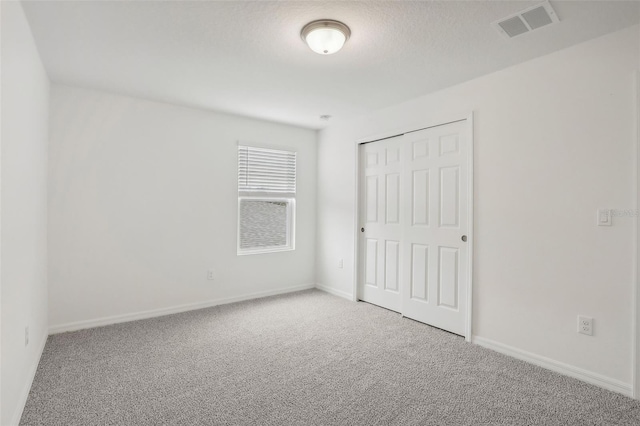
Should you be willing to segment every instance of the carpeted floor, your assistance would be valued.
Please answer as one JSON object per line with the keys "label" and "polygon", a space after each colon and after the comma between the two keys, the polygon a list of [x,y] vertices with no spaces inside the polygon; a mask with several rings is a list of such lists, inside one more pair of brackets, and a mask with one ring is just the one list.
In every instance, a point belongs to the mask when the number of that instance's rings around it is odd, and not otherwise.
{"label": "carpeted floor", "polygon": [[49,337],[20,425],[373,425],[640,425],[640,403],[628,398],[464,342],[462,338],[401,317],[395,313],[364,303],[354,303],[314,290],[222,306],[152,319],[57,335]]}

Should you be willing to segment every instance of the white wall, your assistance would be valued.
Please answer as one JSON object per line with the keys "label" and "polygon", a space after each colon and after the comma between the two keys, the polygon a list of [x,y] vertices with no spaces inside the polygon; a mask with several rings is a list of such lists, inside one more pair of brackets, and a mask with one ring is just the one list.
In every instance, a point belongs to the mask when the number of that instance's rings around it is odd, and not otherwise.
{"label": "white wall", "polygon": [[[634,218],[616,218],[612,227],[595,227],[597,208],[635,208],[635,138],[634,75],[638,62],[638,27],[633,27],[499,72],[356,119],[334,124],[320,132],[318,150],[318,239],[317,268],[319,285],[352,295],[354,259],[354,141],[365,136],[428,121],[444,114],[475,111],[475,182],[474,335],[603,376],[605,380],[631,391],[633,251]],[[595,336],[589,337],[576,333],[578,313],[595,317]],[[338,258],[345,258],[345,269],[337,269]]]}
{"label": "white wall", "polygon": [[[1,401],[2,411],[0,421],[2,425],[16,425],[22,411],[47,334],[47,300],[46,191],[49,89],[49,81],[42,64],[20,3],[14,2],[2,2],[1,30],[2,36],[2,89],[1,108],[2,112],[1,203],[1,302]],[[30,327],[30,344],[25,347],[25,326]]]}
{"label": "white wall", "polygon": [[[81,89],[53,85],[51,96],[51,134],[49,180],[49,283],[50,323],[53,331],[95,324],[100,318],[133,314],[185,305],[206,303],[315,285],[316,131]],[[236,256],[237,174],[237,140],[298,149],[297,229],[295,251],[246,256]],[[208,268],[215,269],[215,281],[207,281]]]}

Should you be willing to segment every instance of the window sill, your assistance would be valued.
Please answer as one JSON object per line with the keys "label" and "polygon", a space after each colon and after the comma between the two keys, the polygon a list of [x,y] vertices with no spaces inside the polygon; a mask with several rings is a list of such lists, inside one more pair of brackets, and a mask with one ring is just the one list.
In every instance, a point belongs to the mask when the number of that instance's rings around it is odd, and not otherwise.
{"label": "window sill", "polygon": [[236,255],[240,256],[260,254],[276,253],[279,252],[294,251],[296,248],[287,246],[288,247],[275,247],[255,249],[238,250]]}

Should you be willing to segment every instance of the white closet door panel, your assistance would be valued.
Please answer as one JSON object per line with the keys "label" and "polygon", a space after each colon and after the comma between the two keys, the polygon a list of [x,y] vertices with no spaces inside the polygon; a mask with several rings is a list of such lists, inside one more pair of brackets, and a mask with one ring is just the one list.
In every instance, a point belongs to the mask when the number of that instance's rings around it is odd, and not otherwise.
{"label": "white closet door panel", "polygon": [[403,215],[403,191],[402,157],[403,147],[398,138],[362,145],[360,147],[361,215],[360,222],[365,231],[360,233],[360,270],[359,299],[396,311],[400,312],[402,303],[401,294],[401,286],[402,272],[400,263],[402,254],[401,243],[401,222]]}
{"label": "white closet door panel", "polygon": [[440,307],[446,307],[457,310],[458,308],[458,259],[459,249],[450,247],[439,247],[439,259],[438,268],[439,272],[438,289],[438,296],[437,305]]}
{"label": "white closet door panel", "polygon": [[430,179],[429,177],[430,173],[429,169],[412,170],[412,190],[410,202],[411,202],[412,221],[411,222],[413,226],[428,226],[430,221],[429,198],[430,190],[429,185]]}
{"label": "white closet door panel", "polygon": [[378,216],[378,182],[379,176],[367,176],[366,179],[365,201],[366,209],[366,223],[373,223],[377,222]]}
{"label": "white closet door panel", "polygon": [[439,211],[440,227],[459,228],[459,219],[460,215],[459,208],[459,194],[460,190],[459,167],[454,166],[440,168],[440,174],[439,178],[440,184],[440,198],[439,203],[440,207]]}
{"label": "white closet door panel", "polygon": [[401,290],[403,297],[402,311],[404,316],[459,334],[464,334],[466,318],[467,243],[461,240],[466,233],[467,213],[467,150],[466,121],[431,128],[405,135],[405,146],[410,148],[410,152],[404,156],[403,171],[406,180],[412,183],[411,188],[405,188],[405,198],[409,199],[411,204],[403,219],[402,248],[412,253],[411,259],[405,260],[404,265],[407,272],[411,274],[412,280],[404,281]]}
{"label": "white closet door panel", "polygon": [[429,248],[427,245],[419,244],[412,244],[411,261],[411,273],[410,298],[417,301],[428,302],[429,294],[428,295],[429,265]]}
{"label": "white closet door panel", "polygon": [[399,257],[400,241],[386,240],[385,255],[385,290],[395,292],[399,292],[399,272],[400,268],[399,263]]}
{"label": "white closet door panel", "polygon": [[386,181],[385,206],[385,213],[386,223],[399,225],[400,221],[399,213],[400,211],[400,173],[390,173],[385,175]]}
{"label": "white closet door panel", "polygon": [[378,240],[371,238],[367,238],[365,248],[365,284],[373,287],[377,287],[378,251]]}

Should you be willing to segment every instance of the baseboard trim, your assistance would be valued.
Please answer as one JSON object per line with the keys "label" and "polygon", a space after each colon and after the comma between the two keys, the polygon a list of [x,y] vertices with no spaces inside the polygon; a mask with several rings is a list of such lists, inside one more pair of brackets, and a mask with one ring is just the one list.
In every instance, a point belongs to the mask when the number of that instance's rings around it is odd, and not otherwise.
{"label": "baseboard trim", "polygon": [[633,397],[633,392],[632,385],[609,377],[567,364],[545,357],[506,345],[492,340],[477,336],[472,336],[472,342],[481,346],[512,357],[547,369],[603,388],[615,392],[620,393],[626,396]]}
{"label": "baseboard trim", "polygon": [[195,303],[144,311],[128,314],[119,315],[67,323],[51,326],[49,329],[49,334],[54,334],[115,324],[151,318],[205,308],[237,302],[299,291],[316,288],[314,284],[302,285],[252,293],[232,297],[216,299]]}
{"label": "baseboard trim", "polygon": [[11,421],[11,425],[18,426],[24,410],[37,370],[40,361],[47,341],[48,335],[45,335],[40,344],[39,350],[39,354],[37,360],[31,368],[31,370],[29,373],[29,378],[27,382],[21,391],[19,401]]}
{"label": "baseboard trim", "polygon": [[349,293],[329,287],[318,284],[316,284],[315,288],[318,288],[317,289],[336,296],[352,301],[353,299],[352,295]]}

